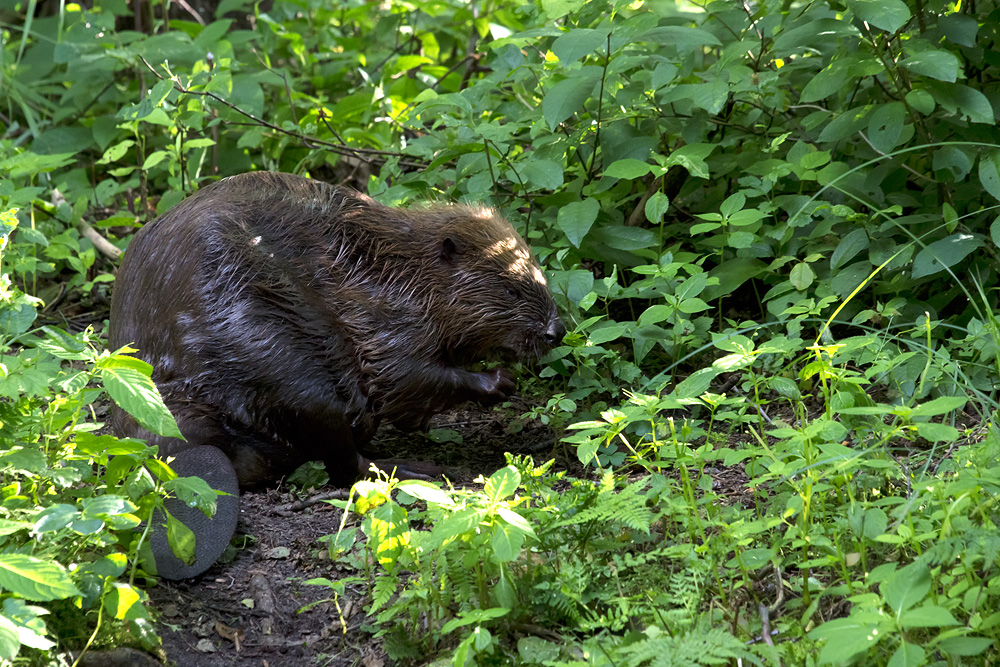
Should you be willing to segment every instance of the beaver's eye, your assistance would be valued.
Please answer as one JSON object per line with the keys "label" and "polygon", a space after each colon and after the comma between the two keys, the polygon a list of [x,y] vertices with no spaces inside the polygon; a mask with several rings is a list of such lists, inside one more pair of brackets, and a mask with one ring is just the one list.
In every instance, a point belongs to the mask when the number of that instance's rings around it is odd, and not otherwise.
{"label": "beaver's eye", "polygon": [[516,289],[512,287],[507,287],[506,290],[508,296],[514,299],[520,298],[519,297],[519,295]]}

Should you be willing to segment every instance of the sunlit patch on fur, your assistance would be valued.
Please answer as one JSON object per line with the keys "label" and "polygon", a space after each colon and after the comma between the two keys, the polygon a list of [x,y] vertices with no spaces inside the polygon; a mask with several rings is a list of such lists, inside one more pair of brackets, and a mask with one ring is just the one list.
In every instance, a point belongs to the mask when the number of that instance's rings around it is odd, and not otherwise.
{"label": "sunlit patch on fur", "polygon": [[262,236],[257,236],[253,238],[252,238],[250,242],[250,246],[255,246],[259,245],[262,240]]}

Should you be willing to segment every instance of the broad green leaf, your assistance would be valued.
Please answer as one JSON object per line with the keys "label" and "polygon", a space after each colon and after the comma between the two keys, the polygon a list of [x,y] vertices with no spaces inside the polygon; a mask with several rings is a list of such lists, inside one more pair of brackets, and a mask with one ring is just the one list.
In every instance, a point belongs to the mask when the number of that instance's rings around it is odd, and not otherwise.
{"label": "broad green leaf", "polygon": [[22,644],[20,640],[18,628],[12,620],[6,617],[6,615],[0,614],[0,659],[8,661],[13,661],[18,654]]}
{"label": "broad green leaf", "polygon": [[955,82],[957,78],[961,64],[957,56],[950,52],[938,49],[930,49],[903,60],[899,64],[912,72],[930,77],[942,81]]}
{"label": "broad green leaf", "polygon": [[407,480],[399,483],[396,488],[416,498],[435,505],[447,507],[455,507],[455,502],[448,493],[439,487],[427,482],[418,480]]}
{"label": "broad green leaf", "polygon": [[857,133],[866,127],[870,111],[870,107],[856,107],[843,112],[835,118],[822,130],[818,139],[822,142],[835,142]]}
{"label": "broad green leaf", "polygon": [[926,565],[920,562],[916,562],[894,572],[880,587],[883,597],[889,605],[898,615],[912,607],[926,596],[930,589],[931,583],[930,572]]}
{"label": "broad green leaf", "polygon": [[916,430],[919,435],[929,441],[934,442],[952,442],[957,440],[959,436],[959,432],[955,427],[945,424],[929,422],[920,422],[915,424]]}
{"label": "broad green leaf", "polygon": [[933,81],[927,81],[925,85],[926,89],[933,97],[936,103],[949,111],[968,118],[972,122],[992,125],[994,121],[994,110],[989,100],[981,91],[962,84]]}
{"label": "broad green leaf", "polygon": [[917,254],[913,261],[913,270],[912,277],[916,279],[932,275],[956,264],[983,245],[982,239],[977,235],[958,233],[931,243]]}
{"label": "broad green leaf", "polygon": [[835,271],[855,257],[859,253],[868,248],[870,243],[867,232],[863,227],[852,231],[847,234],[842,238],[831,256],[831,270]]}
{"label": "broad green leaf", "polygon": [[167,511],[166,516],[166,533],[171,550],[177,558],[188,565],[193,565],[195,557],[195,536],[193,531]]}
{"label": "broad green leaf", "polygon": [[655,169],[654,166],[640,160],[630,158],[626,158],[614,162],[604,171],[604,175],[608,177],[627,179],[635,179],[644,177]]}
{"label": "broad green leaf", "polygon": [[928,115],[932,113],[935,107],[935,102],[933,96],[925,90],[919,89],[915,89],[906,94],[905,98],[907,103],[913,108],[921,114]]}
{"label": "broad green leaf", "polygon": [[874,147],[883,154],[888,154],[898,145],[906,116],[905,106],[900,102],[891,102],[880,106],[871,114],[869,122],[869,139]]}
{"label": "broad green leaf", "polygon": [[102,368],[101,377],[104,386],[115,403],[131,415],[145,428],[154,433],[172,437],[182,437],[173,417],[165,405],[153,381],[146,375],[134,369],[122,367]]}
{"label": "broad green leaf", "polygon": [[625,333],[627,329],[626,325],[621,323],[606,323],[604,326],[596,327],[589,332],[588,337],[591,344],[598,345],[615,340]]}
{"label": "broad green leaf", "polygon": [[910,10],[902,0],[847,0],[847,5],[859,19],[889,33],[895,33],[903,27],[910,19]]}
{"label": "broad green leaf", "polygon": [[954,182],[961,182],[971,170],[973,163],[973,158],[969,156],[966,152],[959,147],[955,146],[943,146],[934,151],[932,166],[934,170],[946,170]]}
{"label": "broad green leaf", "polygon": [[948,655],[961,656],[977,656],[984,652],[994,644],[993,639],[978,637],[948,637],[940,641],[936,646],[936,648]]}
{"label": "broad green leaf", "polygon": [[919,667],[925,664],[926,652],[922,647],[903,641],[888,662],[888,667]]}
{"label": "broad green leaf", "polygon": [[815,274],[809,265],[803,261],[795,265],[791,270],[789,277],[790,282],[795,289],[802,291],[809,287],[815,279]]}
{"label": "broad green leaf", "polygon": [[964,407],[969,401],[968,397],[956,396],[943,396],[931,400],[914,407],[910,413],[911,416],[935,416],[944,415]]}
{"label": "broad green leaf", "polygon": [[939,627],[958,625],[960,624],[949,611],[942,607],[930,604],[928,604],[907,611],[900,615],[899,622],[900,627],[908,628]]}
{"label": "broad green leaf", "polygon": [[497,502],[513,495],[520,483],[520,475],[514,466],[508,466],[497,471],[488,479],[483,492],[490,498],[491,502]]}
{"label": "broad green leaf", "polygon": [[810,103],[824,99],[836,93],[845,87],[852,79],[850,68],[852,61],[850,55],[834,61],[809,80],[803,88],[799,96],[801,103]]}
{"label": "broad green leaf", "polygon": [[104,600],[104,606],[106,611],[110,613],[112,617],[121,620],[135,615],[135,608],[142,606],[143,597],[140,591],[127,583],[123,582],[115,582],[111,584],[111,588]]}
{"label": "broad green leaf", "polygon": [[647,220],[654,225],[659,225],[662,221],[663,217],[669,208],[669,200],[667,196],[661,192],[658,191],[649,197],[644,207],[644,212]]}
{"label": "broad green leaf", "polygon": [[880,624],[871,620],[848,617],[833,620],[823,624],[808,633],[808,638],[825,641],[819,656],[819,663],[844,663],[855,656],[866,652],[880,640],[882,636],[877,632]]}
{"label": "broad green leaf", "polygon": [[656,246],[659,241],[653,231],[645,228],[620,225],[605,225],[592,230],[589,234],[591,238],[612,248],[625,251],[633,251]]}
{"label": "broad green leaf", "polygon": [[524,540],[524,533],[503,522],[496,522],[494,525],[494,530],[491,542],[491,546],[493,550],[493,557],[499,562],[510,562],[515,560],[519,556]]}
{"label": "broad green leaf", "polygon": [[697,370],[677,385],[673,393],[679,398],[693,398],[698,397],[705,393],[709,388],[713,379],[718,376],[718,372],[714,369],[710,367]]}
{"label": "broad green leaf", "polygon": [[990,228],[991,238],[994,244],[998,247],[1000,247],[1000,215],[991,224]]}
{"label": "broad green leaf", "polygon": [[550,288],[554,294],[563,295],[574,305],[579,304],[594,288],[594,276],[591,271],[579,269],[568,271],[552,271],[548,272]]}
{"label": "broad green leaf", "polygon": [[554,40],[552,47],[552,51],[564,66],[568,66],[596,50],[606,47],[609,33],[608,29],[588,29],[576,28]]}
{"label": "broad green leaf", "polygon": [[581,243],[596,219],[600,208],[598,201],[592,198],[587,198],[582,201],[572,202],[560,208],[557,215],[557,225],[565,234],[574,247],[580,247]]}
{"label": "broad green leaf", "polygon": [[74,585],[63,565],[57,562],[23,554],[9,554],[0,554],[0,588],[32,601],[48,601],[78,596],[82,593]]}
{"label": "broad green leaf", "polygon": [[664,167],[676,165],[684,167],[692,176],[708,179],[710,174],[706,158],[717,148],[717,144],[701,143],[693,143],[678,148],[672,151],[665,161]]}
{"label": "broad green leaf", "polygon": [[1000,151],[994,150],[981,156],[979,163],[979,180],[985,190],[996,199],[1000,199]]}
{"label": "broad green leaf", "polygon": [[968,47],[975,47],[977,34],[980,27],[978,21],[973,17],[960,12],[956,12],[939,17],[938,26],[949,41],[953,43]]}
{"label": "broad green leaf", "polygon": [[592,72],[588,70],[561,81],[550,88],[546,93],[542,103],[542,114],[550,130],[554,130],[560,124],[576,113],[582,110],[586,101],[593,94],[595,86],[600,78],[599,72]]}
{"label": "broad green leaf", "polygon": [[3,601],[3,613],[0,617],[12,623],[15,627],[21,644],[42,650],[47,650],[55,646],[55,642],[47,638],[48,631],[42,616],[49,614],[48,610],[38,606],[29,605],[23,600],[15,598],[8,598]]}
{"label": "broad green leaf", "polygon": [[663,304],[655,304],[647,308],[640,316],[638,322],[640,326],[645,326],[659,323],[671,317],[675,313],[675,308],[669,305]]}
{"label": "broad green leaf", "polygon": [[563,183],[563,174],[562,165],[552,160],[540,159],[530,159],[518,166],[521,178],[536,189],[551,190],[558,189]]}
{"label": "broad green leaf", "polygon": [[717,37],[707,30],[684,26],[658,26],[646,32],[642,37],[644,41],[652,41],[657,42],[661,45],[671,46],[681,53],[690,53],[703,46],[721,46],[722,44]]}

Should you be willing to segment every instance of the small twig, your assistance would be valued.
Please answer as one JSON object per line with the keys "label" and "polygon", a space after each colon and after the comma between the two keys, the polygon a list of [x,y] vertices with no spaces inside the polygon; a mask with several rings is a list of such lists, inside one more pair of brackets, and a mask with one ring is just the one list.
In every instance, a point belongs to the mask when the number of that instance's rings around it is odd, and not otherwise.
{"label": "small twig", "polygon": [[343,500],[349,498],[349,492],[344,489],[337,489],[337,490],[321,493],[306,499],[284,505],[280,505],[274,508],[276,513],[281,516],[292,516],[294,512],[300,511],[326,500],[333,499]]}

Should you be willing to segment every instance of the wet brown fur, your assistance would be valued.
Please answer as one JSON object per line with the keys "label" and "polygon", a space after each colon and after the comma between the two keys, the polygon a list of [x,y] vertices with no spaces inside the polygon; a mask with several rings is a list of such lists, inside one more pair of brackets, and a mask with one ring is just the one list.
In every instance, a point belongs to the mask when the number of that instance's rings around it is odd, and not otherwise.
{"label": "wet brown fur", "polygon": [[242,487],[270,481],[310,459],[324,459],[333,480],[344,485],[358,476],[359,450],[369,442],[382,418],[406,429],[423,428],[432,415],[467,399],[489,404],[505,399],[513,389],[512,375],[502,368],[476,373],[465,368],[473,362],[497,358],[529,361],[564,333],[548,290],[529,249],[506,220],[491,211],[458,205],[406,210],[385,207],[364,196],[305,178],[275,173],[252,173],[228,178],[205,188],[141,230],[132,241],[118,275],[113,298],[110,339],[113,348],[132,343],[154,367],[154,379],[188,442],[151,435],[120,411],[112,417],[118,434],[147,437],[167,455],[201,444],[217,446],[230,456]]}

